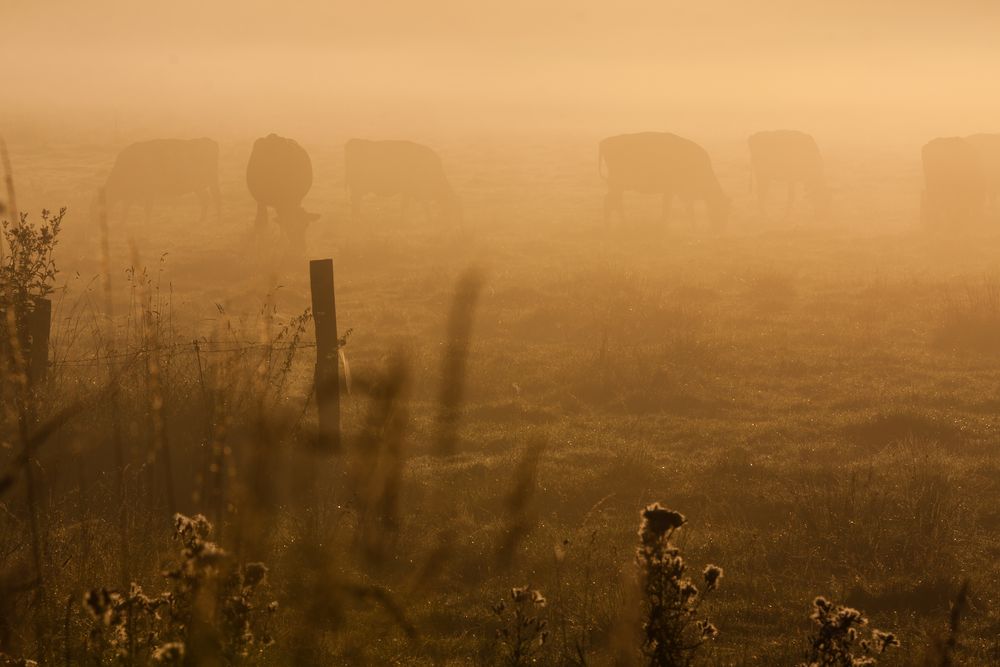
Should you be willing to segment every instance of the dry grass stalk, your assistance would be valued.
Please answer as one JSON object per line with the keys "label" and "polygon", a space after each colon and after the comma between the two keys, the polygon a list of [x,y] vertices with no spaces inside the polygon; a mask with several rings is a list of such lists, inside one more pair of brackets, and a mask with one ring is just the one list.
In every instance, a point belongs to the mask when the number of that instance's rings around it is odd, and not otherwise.
{"label": "dry grass stalk", "polygon": [[452,455],[457,449],[457,425],[464,396],[467,364],[476,307],[483,284],[483,276],[478,269],[468,269],[459,279],[448,320],[446,348],[442,363],[438,421],[438,434],[436,450],[439,455]]}

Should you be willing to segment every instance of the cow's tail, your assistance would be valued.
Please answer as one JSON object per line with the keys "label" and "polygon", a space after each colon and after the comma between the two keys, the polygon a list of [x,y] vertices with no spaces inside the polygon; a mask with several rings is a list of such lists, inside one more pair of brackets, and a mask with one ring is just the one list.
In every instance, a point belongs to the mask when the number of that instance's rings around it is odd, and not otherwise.
{"label": "cow's tail", "polygon": [[604,147],[603,142],[599,144],[598,157],[598,174],[603,180],[607,180],[606,164],[606,160],[604,152]]}

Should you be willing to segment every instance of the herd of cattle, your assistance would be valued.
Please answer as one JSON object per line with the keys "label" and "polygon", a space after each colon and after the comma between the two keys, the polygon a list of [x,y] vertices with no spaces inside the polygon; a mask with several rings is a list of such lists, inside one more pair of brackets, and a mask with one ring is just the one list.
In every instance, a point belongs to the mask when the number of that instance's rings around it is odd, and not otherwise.
{"label": "herd of cattle", "polygon": [[[723,227],[731,206],[717,179],[708,153],[694,142],[670,133],[647,132],[610,137],[599,142],[598,171],[608,184],[603,214],[607,223],[615,212],[622,218],[624,192],[662,195],[664,220],[668,220],[675,197],[693,212],[694,203],[702,201],[712,226]],[[102,193],[108,209],[120,204],[125,218],[133,203],[143,204],[148,219],[153,200],[194,193],[200,197],[204,219],[211,201],[217,216],[221,205],[218,178],[219,147],[213,140],[204,138],[189,140],[163,139],[132,144],[119,153]],[[359,218],[364,197],[400,196],[404,214],[412,202],[420,203],[428,217],[433,204],[448,223],[461,225],[461,204],[446,175],[440,158],[434,150],[413,142],[352,139],[345,144],[346,180],[353,217]],[[981,217],[989,204],[995,206],[1000,187],[1000,134],[979,134],[970,136],[934,139],[923,147],[922,157],[925,182],[921,211],[928,224],[969,223]],[[282,231],[293,243],[303,244],[308,223],[320,217],[303,209],[302,203],[313,184],[311,157],[296,141],[272,134],[255,142],[247,165],[246,184],[257,205],[257,228],[267,227],[271,208]],[[813,137],[803,132],[785,130],[752,134],[748,141],[751,163],[751,188],[755,182],[760,213],[764,214],[772,182],[788,184],[787,214],[800,185],[818,217],[826,216],[830,200],[821,153]]]}

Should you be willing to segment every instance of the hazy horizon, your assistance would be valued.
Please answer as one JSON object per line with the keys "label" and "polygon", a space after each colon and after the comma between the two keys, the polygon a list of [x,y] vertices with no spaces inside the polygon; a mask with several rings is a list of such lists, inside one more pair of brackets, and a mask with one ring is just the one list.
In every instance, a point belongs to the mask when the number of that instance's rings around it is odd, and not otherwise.
{"label": "hazy horizon", "polygon": [[140,134],[233,136],[278,131],[324,135],[554,131],[614,132],[649,128],[708,137],[746,134],[757,129],[792,127],[840,137],[884,137],[887,142],[1000,129],[1000,96],[990,78],[1000,60],[994,34],[1000,20],[1000,6],[989,2],[913,3],[904,9],[866,3],[772,3],[765,9],[716,0],[696,5],[681,3],[519,2],[488,5],[439,1],[427,3],[387,2],[377,6],[334,3],[217,2],[207,6],[191,1],[152,5],[110,0],[86,3],[7,1],[7,32],[1,50],[6,67],[7,99],[0,111],[9,135],[30,124],[52,133],[67,125]]}

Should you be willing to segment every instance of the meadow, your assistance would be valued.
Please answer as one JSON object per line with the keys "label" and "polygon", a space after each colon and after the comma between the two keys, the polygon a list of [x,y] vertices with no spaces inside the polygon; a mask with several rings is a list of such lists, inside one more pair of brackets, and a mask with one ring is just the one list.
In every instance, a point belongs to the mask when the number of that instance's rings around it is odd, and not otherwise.
{"label": "meadow", "polygon": [[[626,224],[603,225],[595,134],[441,137],[436,143],[464,205],[466,225],[456,230],[416,214],[401,221],[397,202],[369,203],[362,222],[349,220],[338,137],[307,142],[317,179],[304,205],[324,216],[309,229],[307,257],[295,254],[273,225],[263,239],[252,234],[253,204],[242,181],[252,138],[222,141],[223,218],[199,223],[195,197],[159,203],[147,224],[139,210],[102,228],[90,207],[116,151],[109,142],[51,144],[28,138],[8,142],[22,211],[69,207],[57,245],[51,375],[33,398],[39,424],[59,421],[20,468],[20,443],[7,410],[0,461],[18,477],[0,499],[0,651],[50,664],[144,663],[175,628],[152,639],[129,602],[128,632],[93,611],[88,591],[138,585],[153,598],[186,576],[162,577],[208,539],[199,526],[175,525],[174,514],[208,517],[212,541],[240,562],[266,564],[266,579],[241,569],[240,612],[222,604],[188,634],[187,664],[639,664],[640,652],[636,552],[642,508],[656,501],[688,517],[673,539],[695,571],[715,562],[726,574],[700,610],[719,630],[694,654],[695,665],[794,665],[806,659],[816,595],[857,608],[903,643],[877,659],[881,665],[1000,665],[1000,506],[1000,274],[1000,227],[948,230],[919,228],[920,150],[829,146],[825,151],[834,207],[831,219],[818,223],[802,202],[783,220],[779,187],[769,219],[757,215],[741,140],[704,141],[735,212],[721,234],[677,211],[669,229],[658,223],[659,198],[626,197]],[[351,372],[340,453],[315,451],[308,257],[335,261],[338,319]],[[513,658],[498,632],[507,618],[493,606],[521,585],[542,591],[548,639],[529,656]],[[232,613],[256,632],[233,653],[219,636]],[[968,585],[957,634],[948,631],[962,583]],[[465,364],[446,363],[456,345],[469,347]]]}

